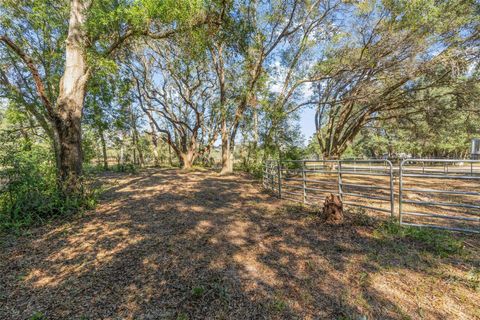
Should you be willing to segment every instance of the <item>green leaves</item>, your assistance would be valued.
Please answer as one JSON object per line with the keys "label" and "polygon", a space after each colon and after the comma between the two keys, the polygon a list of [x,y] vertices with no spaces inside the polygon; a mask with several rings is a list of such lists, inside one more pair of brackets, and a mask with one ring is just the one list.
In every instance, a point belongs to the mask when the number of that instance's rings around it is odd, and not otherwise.
{"label": "green leaves", "polygon": [[86,27],[91,44],[88,52],[90,65],[99,70],[106,73],[116,71],[116,65],[112,58],[113,54],[124,46],[127,46],[129,50],[136,50],[127,44],[133,44],[138,37],[166,37],[173,34],[182,28],[184,33],[188,33],[190,28],[201,16],[204,3],[200,0],[183,0],[179,1],[171,0],[104,0],[94,1],[88,13]]}
{"label": "green leaves", "polygon": [[165,23],[178,22],[180,23],[191,22],[191,19],[200,13],[204,4],[202,0],[179,0],[181,1],[173,0],[136,0],[137,6],[140,10],[137,10],[137,14],[142,13],[138,17],[150,19],[159,19]]}
{"label": "green leaves", "polygon": [[137,0],[133,1],[127,0],[103,0],[101,1],[94,1],[89,11],[88,16],[87,28],[91,37],[98,39],[103,36],[107,37],[114,32],[120,32],[128,30],[133,30],[141,32],[145,32],[149,31],[154,32],[156,27],[167,26],[171,24],[178,26],[191,23],[201,14],[203,6],[203,1],[199,0]]}
{"label": "green leaves", "polygon": [[432,36],[442,34],[446,32],[461,28],[467,23],[476,19],[478,22],[478,15],[475,8],[478,4],[473,0],[460,1],[452,0],[434,1],[436,0],[383,0],[382,5],[391,13],[391,21],[396,23],[400,28],[405,29],[418,30],[423,29],[431,33]]}

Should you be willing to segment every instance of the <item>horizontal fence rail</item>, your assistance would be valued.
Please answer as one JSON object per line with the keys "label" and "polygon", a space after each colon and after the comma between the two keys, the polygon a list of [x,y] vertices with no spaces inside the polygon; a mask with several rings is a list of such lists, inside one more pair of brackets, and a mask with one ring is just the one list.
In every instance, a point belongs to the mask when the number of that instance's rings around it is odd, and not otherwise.
{"label": "horizontal fence rail", "polygon": [[280,162],[276,161],[265,161],[263,172],[263,184],[265,188],[275,192],[281,198],[310,205],[322,202],[327,194],[332,193],[339,196],[345,205],[353,206],[387,213],[394,217],[395,210],[394,177],[393,164],[387,160],[289,160]]}
{"label": "horizontal fence rail", "polygon": [[399,224],[422,227],[428,227],[469,232],[480,232],[480,170],[480,160],[467,160],[407,159],[394,166],[390,160],[373,159],[371,160],[285,160],[280,162],[276,160],[265,161],[263,169],[263,187],[275,193],[280,198],[309,205],[318,205],[323,203],[325,196],[331,193],[338,195],[346,206],[358,207],[388,214],[392,217],[397,215]]}
{"label": "horizontal fence rail", "polygon": [[414,226],[480,233],[480,160],[430,159],[407,159],[400,162],[399,175],[399,224]]}
{"label": "horizontal fence rail", "polygon": [[[374,210],[389,213],[393,218],[395,210],[394,180],[393,165],[389,160],[343,160],[339,162],[339,179],[338,183],[340,190],[340,197],[344,204],[354,206],[361,207],[365,209]],[[363,199],[372,200],[373,205],[364,204],[358,199]]]}

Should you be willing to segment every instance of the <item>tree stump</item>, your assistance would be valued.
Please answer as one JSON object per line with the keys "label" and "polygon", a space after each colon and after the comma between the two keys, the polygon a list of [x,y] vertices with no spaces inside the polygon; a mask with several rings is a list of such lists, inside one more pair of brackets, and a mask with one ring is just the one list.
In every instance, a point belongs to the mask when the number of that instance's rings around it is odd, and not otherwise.
{"label": "tree stump", "polygon": [[332,194],[331,194],[327,196],[325,200],[323,209],[323,213],[326,218],[326,222],[333,223],[342,223],[343,221],[343,204],[339,196]]}

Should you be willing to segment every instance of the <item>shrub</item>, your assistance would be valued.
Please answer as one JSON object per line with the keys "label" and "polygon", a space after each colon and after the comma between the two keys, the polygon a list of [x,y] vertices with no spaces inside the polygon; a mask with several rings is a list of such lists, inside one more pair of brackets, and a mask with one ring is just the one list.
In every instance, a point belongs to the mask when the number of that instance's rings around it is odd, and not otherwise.
{"label": "shrub", "polygon": [[237,171],[241,171],[246,172],[250,174],[254,177],[258,179],[262,178],[263,172],[263,164],[260,162],[253,162],[247,163],[243,162],[239,164],[235,164],[234,169]]}
{"label": "shrub", "polygon": [[130,162],[123,164],[118,164],[113,166],[112,169],[115,172],[119,172],[132,173],[137,173],[138,171],[138,166]]}
{"label": "shrub", "polygon": [[62,194],[57,184],[55,167],[51,151],[48,147],[40,146],[34,146],[26,149],[11,149],[0,154],[0,229],[14,229],[18,230],[24,227],[44,222],[54,217],[71,214],[85,208],[92,207],[95,203],[95,193],[86,190],[84,194],[66,198]]}

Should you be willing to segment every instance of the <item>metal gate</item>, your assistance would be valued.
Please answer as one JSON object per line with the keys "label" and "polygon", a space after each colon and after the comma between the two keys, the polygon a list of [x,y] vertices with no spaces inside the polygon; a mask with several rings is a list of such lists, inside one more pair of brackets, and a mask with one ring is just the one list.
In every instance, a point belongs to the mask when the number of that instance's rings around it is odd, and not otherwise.
{"label": "metal gate", "polygon": [[399,175],[399,224],[414,226],[480,233],[480,160],[411,159],[407,159],[400,162]]}
{"label": "metal gate", "polygon": [[[264,163],[263,186],[276,193],[278,197],[310,205],[322,204],[327,194],[332,193],[340,196],[345,206],[353,206],[388,213],[393,217],[398,206],[398,220],[400,224],[419,227],[427,227],[457,231],[480,233],[480,160],[407,159],[400,162],[399,167],[394,167],[389,160],[311,160],[281,161],[271,160]],[[398,185],[398,201],[396,203],[395,180],[398,176],[399,181]]]}
{"label": "metal gate", "polygon": [[[338,183],[340,192],[340,196],[344,204],[389,213],[393,218],[395,211],[394,176],[392,163],[388,160],[341,160],[339,163],[339,179]],[[360,199],[369,199],[368,204],[363,203]]]}
{"label": "metal gate", "polygon": [[354,206],[388,213],[393,217],[395,208],[394,201],[394,178],[392,162],[386,160],[289,160],[285,161],[265,161],[263,183],[264,187],[278,194],[278,197],[306,204],[318,204],[324,201],[326,195],[330,193],[339,195],[345,205]]}
{"label": "metal gate", "polygon": [[[263,170],[263,187],[268,190],[275,191],[275,190],[278,186],[278,176],[277,172],[278,168],[276,161],[268,160],[264,163]],[[278,193],[279,197],[281,197],[281,193]]]}

